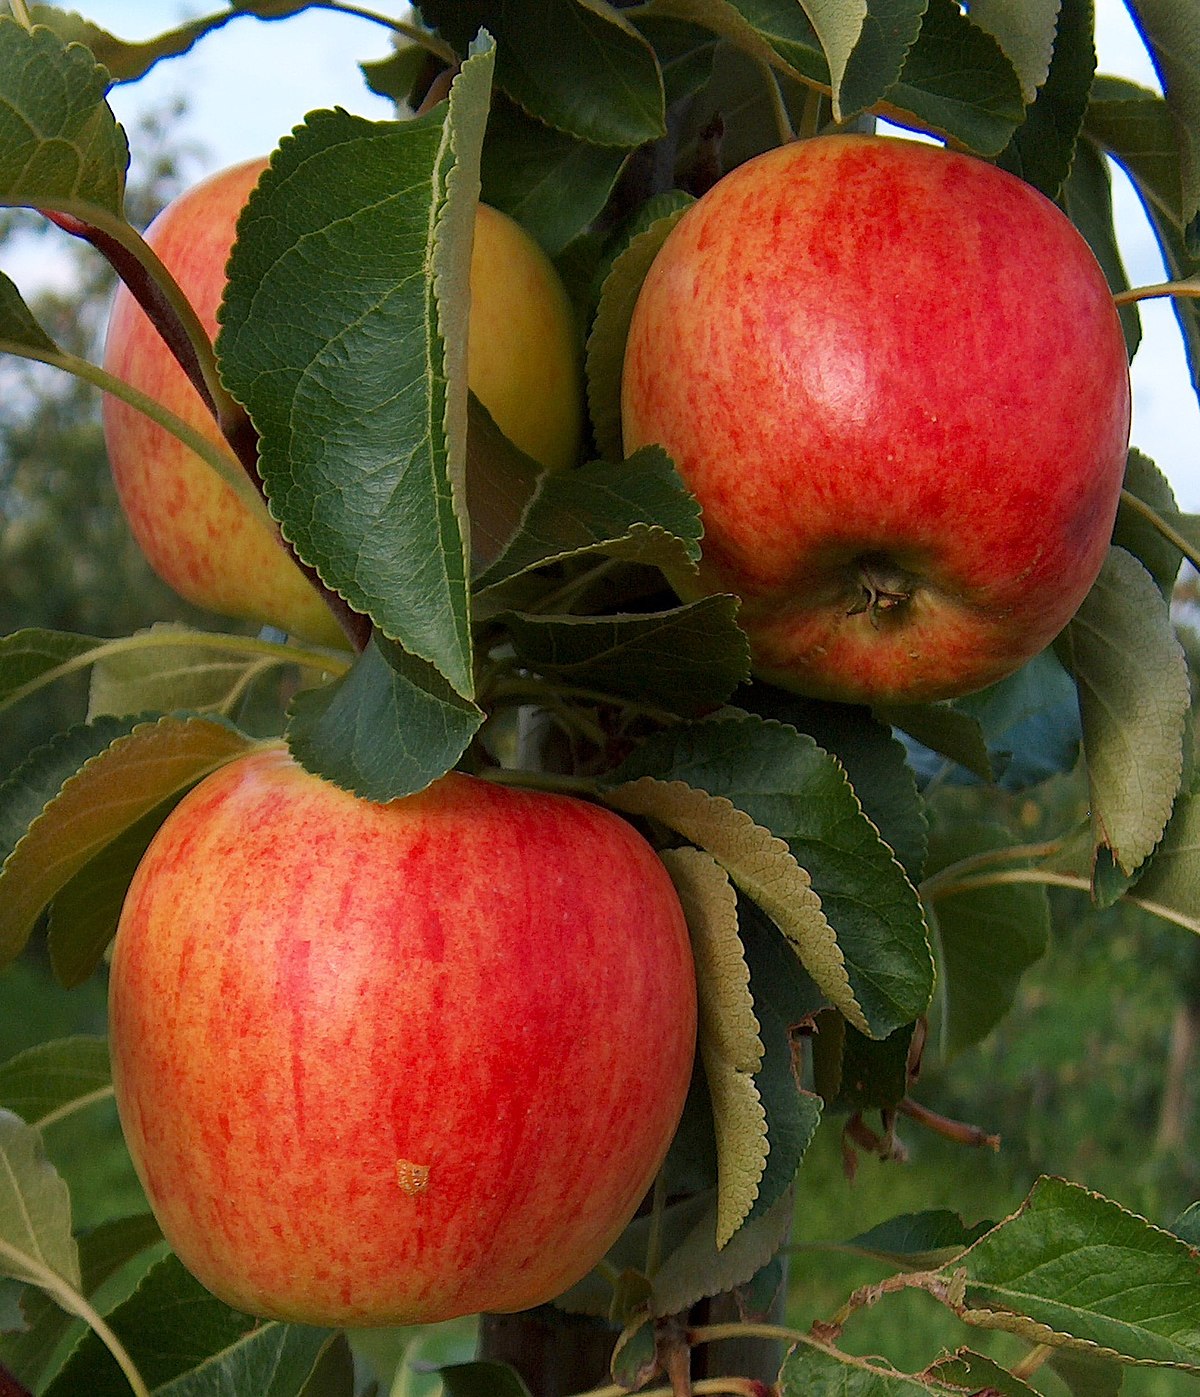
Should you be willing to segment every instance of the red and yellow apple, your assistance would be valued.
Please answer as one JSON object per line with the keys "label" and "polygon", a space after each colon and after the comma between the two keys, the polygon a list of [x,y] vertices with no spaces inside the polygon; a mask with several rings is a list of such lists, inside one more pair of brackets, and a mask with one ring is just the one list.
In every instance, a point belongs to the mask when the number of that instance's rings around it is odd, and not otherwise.
{"label": "red and yellow apple", "polygon": [[626,450],[657,442],[671,455],[702,509],[706,537],[699,578],[673,579],[684,595],[736,592],[758,675],[781,686],[820,697],[866,703],[931,701],[971,692],[1005,676],[1047,645],[1069,620],[1098,574],[1110,540],[1127,452],[1130,398],[1126,351],[1109,288],[1086,242],[1060,209],[1025,182],[981,160],[909,140],[841,134],[775,148],[728,173],[679,220],[653,263],[636,304],[623,365],[622,406]]}
{"label": "red and yellow apple", "polygon": [[167,819],[138,867],[122,912],[110,970],[110,1034],[117,1105],[132,1156],[164,1235],[198,1279],[233,1306],[258,1315],[319,1324],[366,1325],[433,1321],[472,1312],[519,1310],[552,1299],[594,1266],[629,1220],[661,1164],[683,1108],[695,1051],[696,989],[687,931],[677,895],[657,855],[627,821],[585,801],[451,773],[420,793],[382,806],[361,800],[309,774],[274,746],[243,756],[199,783]]}
{"label": "red and yellow apple", "polygon": [[[154,570],[184,598],[218,613],[266,622],[312,640],[341,645],[345,641],[329,610],[266,520],[253,516],[228,485],[175,436],[111,394],[104,403],[105,436],[117,490],[133,533]],[[508,437],[537,461],[554,469],[574,462],[583,428],[580,354],[572,307],[551,262],[519,225],[499,211],[481,205],[476,222],[470,278],[472,304],[468,340],[468,382]],[[173,201],[152,224],[146,236],[191,303],[208,333],[213,336],[238,215],[265,167],[265,160],[252,160],[212,175]],[[106,341],[105,368],[172,410],[219,445],[221,434],[201,399],[132,295],[123,286],[116,295]]]}

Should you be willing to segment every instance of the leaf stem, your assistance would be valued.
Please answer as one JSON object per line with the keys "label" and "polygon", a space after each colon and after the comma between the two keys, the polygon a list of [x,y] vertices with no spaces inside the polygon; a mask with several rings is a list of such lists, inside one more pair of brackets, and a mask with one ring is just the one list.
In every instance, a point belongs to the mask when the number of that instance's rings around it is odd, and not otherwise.
{"label": "leaf stem", "polygon": [[1179,549],[1187,560],[1200,571],[1200,551],[1180,533],[1150,505],[1128,490],[1122,488],[1120,501],[1148,522],[1169,542]]}
{"label": "leaf stem", "polygon": [[480,777],[502,785],[568,794],[596,801],[601,800],[601,792],[596,782],[584,777],[547,771],[531,771],[511,768],[489,767],[477,772]]}
{"label": "leaf stem", "polygon": [[[698,1397],[767,1397],[769,1389],[756,1379],[736,1377],[720,1377],[696,1380],[692,1385],[692,1392]],[[629,1388],[619,1385],[609,1385],[582,1393],[577,1397],[629,1397]],[[670,1386],[642,1390],[638,1397],[675,1397],[675,1389]]]}
{"label": "leaf stem", "polygon": [[756,1339],[793,1344],[804,1340],[806,1336],[802,1331],[783,1326],[763,1322],[741,1321],[730,1321],[690,1327],[687,1332],[688,1343],[695,1346],[728,1340]]}
{"label": "leaf stem", "polygon": [[150,1391],[125,1347],[103,1318],[86,1299],[67,1281],[47,1265],[0,1239],[0,1257],[15,1261],[19,1269],[15,1272],[8,1272],[35,1285],[53,1299],[63,1310],[81,1319],[91,1327],[112,1355],[125,1376],[135,1397],[150,1397]]}
{"label": "leaf stem", "polygon": [[1058,853],[1065,842],[1061,839],[1046,841],[983,851],[970,855],[950,864],[924,880],[921,885],[921,896],[936,899],[944,885],[955,883],[965,875],[997,865],[1046,858]]}
{"label": "leaf stem", "polygon": [[454,49],[437,35],[416,25],[390,17],[357,5],[345,3],[340,0],[316,0],[309,8],[324,9],[361,18],[387,28],[409,40],[449,65],[457,65],[459,58]]}
{"label": "leaf stem", "polygon": [[1032,1347],[1022,1360],[1012,1366],[1010,1370],[1013,1376],[1022,1381],[1026,1381],[1043,1366],[1055,1351],[1053,1345],[1039,1344]]}
{"label": "leaf stem", "polygon": [[[937,890],[938,896],[946,896],[979,888],[1009,884],[1040,884],[1064,887],[1091,894],[1092,884],[1084,876],[1037,869],[1018,869],[993,872],[976,877],[966,877],[957,882],[940,886]],[[1135,892],[1125,892],[1122,899],[1164,920],[1200,935],[1200,917],[1192,917],[1176,909],[1140,896]]]}
{"label": "leaf stem", "polygon": [[29,1122],[40,1131],[85,1109],[89,1106],[114,1097],[114,1087],[109,1084],[65,1103],[48,1112],[38,1120]]}
{"label": "leaf stem", "polygon": [[[679,722],[679,715],[668,710],[600,690],[571,686],[552,688],[556,698],[619,708],[623,711],[635,714],[665,725],[672,725]],[[507,703],[548,702],[548,684],[536,678],[497,679],[487,692],[488,701],[492,703]]]}
{"label": "leaf stem", "polygon": [[1200,299],[1200,275],[1184,279],[1133,288],[1114,294],[1113,300],[1118,307],[1154,298],[1173,297]]}

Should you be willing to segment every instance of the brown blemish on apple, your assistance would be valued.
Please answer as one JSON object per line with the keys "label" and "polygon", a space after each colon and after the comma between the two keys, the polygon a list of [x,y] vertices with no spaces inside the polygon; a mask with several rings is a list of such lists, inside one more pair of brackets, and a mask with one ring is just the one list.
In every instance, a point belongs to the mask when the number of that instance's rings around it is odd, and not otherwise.
{"label": "brown blemish on apple", "polygon": [[430,1166],[399,1158],[396,1162],[396,1175],[398,1184],[402,1192],[411,1197],[417,1196],[428,1189],[430,1173]]}

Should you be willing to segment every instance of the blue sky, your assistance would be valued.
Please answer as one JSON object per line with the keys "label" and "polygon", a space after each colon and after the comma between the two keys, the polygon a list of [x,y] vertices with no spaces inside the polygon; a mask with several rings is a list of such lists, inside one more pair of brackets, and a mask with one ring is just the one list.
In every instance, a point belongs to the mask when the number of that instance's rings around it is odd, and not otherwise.
{"label": "blue sky", "polygon": [[[380,120],[392,115],[389,105],[366,90],[357,66],[360,61],[383,57],[390,51],[387,31],[366,19],[315,9],[271,24],[241,17],[200,42],[186,57],[159,65],[142,83],[116,89],[110,99],[119,119],[131,126],[138,111],[183,93],[189,105],[183,133],[205,149],[195,175],[268,151],[312,108],[338,106]],[[1134,363],[1134,442],[1156,460],[1172,482],[1184,508],[1200,512],[1200,410],[1189,385],[1177,325],[1168,303],[1161,301],[1142,304],[1145,338]],[[71,0],[71,6],[125,39],[144,38],[182,20],[221,9],[221,0],[207,5],[176,0]],[[1101,69],[1156,86],[1153,69],[1120,0],[1098,0],[1098,48]],[[1162,262],[1137,200],[1122,177],[1117,176],[1117,227],[1134,284],[1162,281]],[[6,270],[28,291],[32,270],[7,260]],[[380,0],[376,8],[399,14],[401,5]]]}

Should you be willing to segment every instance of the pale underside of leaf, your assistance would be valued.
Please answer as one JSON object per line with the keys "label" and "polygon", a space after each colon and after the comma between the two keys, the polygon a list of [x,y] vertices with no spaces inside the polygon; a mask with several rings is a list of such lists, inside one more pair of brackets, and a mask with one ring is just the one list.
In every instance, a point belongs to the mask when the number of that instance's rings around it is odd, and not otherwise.
{"label": "pale underside of leaf", "polygon": [[0,1274],[41,1286],[50,1274],[77,1289],[80,1283],[78,1250],[71,1232],[71,1206],[68,1188],[43,1153],[40,1132],[9,1111],[0,1111]]}
{"label": "pale underside of leaf", "polygon": [[809,974],[850,1022],[867,1034],[871,1030],[852,990],[841,950],[809,877],[783,841],[758,824],[725,797],[713,796],[682,781],[665,782],[653,777],[641,777],[607,792],[606,799],[623,812],[655,818],[712,855],[741,889],[769,915],[790,942]]}
{"label": "pale underside of leaf", "polygon": [[971,20],[994,37],[1012,64],[1021,84],[1024,101],[1029,105],[1047,79],[1052,56],[1061,0],[972,0],[969,9]]}
{"label": "pale underside of leaf", "polygon": [[749,969],[738,931],[737,896],[727,874],[711,855],[692,847],[664,851],[661,856],[678,891],[692,939],[698,983],[700,1052],[712,1101],[718,1160],[717,1247],[722,1249],[748,1215],[758,1195],[769,1149],[766,1114],[754,1077],[762,1064],[764,1051],[751,993]]}
{"label": "pale underside of leaf", "polygon": [[849,60],[861,36],[868,12],[868,0],[799,0],[816,32],[829,64],[833,93],[833,111],[835,120],[841,121],[840,90]]}

